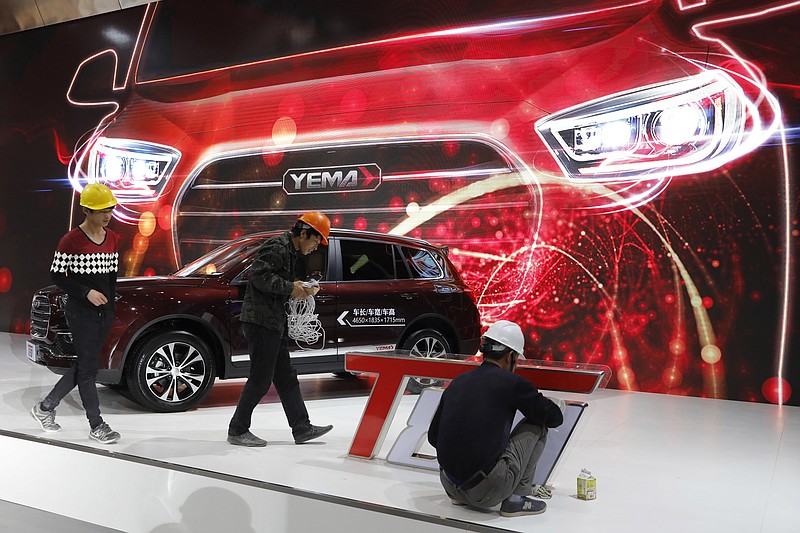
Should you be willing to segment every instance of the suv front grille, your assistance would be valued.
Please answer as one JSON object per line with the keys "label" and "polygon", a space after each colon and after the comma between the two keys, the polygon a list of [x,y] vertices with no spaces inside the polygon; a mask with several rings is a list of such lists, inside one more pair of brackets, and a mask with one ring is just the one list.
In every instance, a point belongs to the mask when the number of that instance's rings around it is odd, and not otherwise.
{"label": "suv front grille", "polygon": [[[504,209],[523,209],[529,203],[515,186],[526,187],[522,173],[504,147],[484,138],[462,137],[435,137],[369,141],[355,144],[323,145],[288,149],[277,157],[257,151],[221,156],[195,171],[184,184],[176,199],[174,233],[175,252],[180,265],[184,265],[221,244],[242,235],[259,231],[290,228],[299,215],[310,210],[330,211],[334,204],[338,227],[357,227],[366,223],[366,229],[381,232],[398,224],[406,218],[408,201],[413,201],[421,206],[429,204],[459,189],[492,177],[507,176],[511,187],[506,190],[492,190],[492,206]],[[450,216],[463,217],[487,200],[476,195],[460,204],[447,207]],[[305,190],[300,192],[288,186],[301,179],[303,172],[315,176],[315,191]],[[348,170],[355,168],[379,177],[379,183],[372,179],[361,181],[353,188],[353,179],[347,180]]]}
{"label": "suv front grille", "polygon": [[31,324],[30,328],[31,336],[35,339],[45,339],[48,333],[51,311],[49,299],[46,295],[36,294],[32,302],[31,311]]}

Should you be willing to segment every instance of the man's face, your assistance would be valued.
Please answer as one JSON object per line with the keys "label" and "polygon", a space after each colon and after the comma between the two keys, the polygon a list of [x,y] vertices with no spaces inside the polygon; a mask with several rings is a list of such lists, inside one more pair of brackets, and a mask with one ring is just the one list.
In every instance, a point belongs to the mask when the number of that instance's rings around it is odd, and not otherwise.
{"label": "man's face", "polygon": [[308,236],[305,230],[302,230],[300,237],[300,251],[303,255],[307,255],[316,250],[321,242],[321,235]]}
{"label": "man's face", "polygon": [[92,222],[102,227],[106,227],[110,222],[114,208],[115,207],[111,207],[101,210],[93,210],[86,208],[84,208],[87,218]]}

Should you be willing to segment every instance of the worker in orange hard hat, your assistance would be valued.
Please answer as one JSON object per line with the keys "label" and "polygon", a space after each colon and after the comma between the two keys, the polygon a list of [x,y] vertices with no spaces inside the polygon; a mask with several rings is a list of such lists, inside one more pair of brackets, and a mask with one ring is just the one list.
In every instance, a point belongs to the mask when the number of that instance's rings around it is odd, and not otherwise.
{"label": "worker in orange hard hat", "polygon": [[262,244],[252,265],[240,317],[250,356],[250,375],[242,391],[235,411],[229,424],[227,440],[231,445],[254,447],[266,447],[267,441],[256,436],[250,431],[252,412],[274,382],[296,443],[301,444],[330,432],[332,426],[312,426],[301,392],[296,372],[291,363],[288,348],[288,326],[285,305],[290,298],[302,299],[313,296],[319,288],[304,287],[303,281],[294,279],[298,255],[308,255],[322,245],[327,245],[331,226],[329,218],[322,213],[315,211],[306,213],[299,217],[290,231],[267,239]]}
{"label": "worker in orange hard hat", "polygon": [[299,235],[301,230],[304,229],[308,230],[309,227],[321,236],[321,244],[325,245],[329,244],[327,239],[330,233],[331,224],[329,218],[324,214],[317,211],[307,212],[298,218],[298,223],[295,224],[296,235]]}

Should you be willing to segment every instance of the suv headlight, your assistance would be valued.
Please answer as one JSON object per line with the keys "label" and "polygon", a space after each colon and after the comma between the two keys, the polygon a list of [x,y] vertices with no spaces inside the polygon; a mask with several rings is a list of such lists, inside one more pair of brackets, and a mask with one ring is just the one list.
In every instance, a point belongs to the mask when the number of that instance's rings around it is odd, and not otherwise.
{"label": "suv headlight", "polygon": [[140,141],[99,137],[91,149],[88,161],[88,182],[99,182],[107,185],[121,203],[134,203],[138,201],[149,201],[159,196],[181,156],[180,152],[171,147]]}
{"label": "suv headlight", "polygon": [[695,76],[636,89],[583,104],[551,115],[537,122],[535,128],[569,178],[590,181],[606,181],[638,179],[652,179],[705,172],[715,169],[755,148],[772,133],[763,129],[756,105],[748,99],[740,87],[726,74],[720,71],[707,71]]}

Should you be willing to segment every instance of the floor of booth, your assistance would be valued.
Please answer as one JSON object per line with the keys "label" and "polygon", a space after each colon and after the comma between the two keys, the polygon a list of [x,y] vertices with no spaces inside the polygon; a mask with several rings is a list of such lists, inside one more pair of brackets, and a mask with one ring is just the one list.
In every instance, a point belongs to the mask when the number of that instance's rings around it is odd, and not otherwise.
{"label": "floor of booth", "polygon": [[[309,495],[326,495],[342,505],[364,505],[430,521],[436,519],[460,530],[539,531],[727,531],[770,532],[794,531],[800,520],[800,482],[800,408],[600,389],[591,395],[547,393],[590,404],[549,480],[555,492],[544,515],[510,518],[452,505],[443,492],[435,472],[390,464],[385,457],[412,409],[417,396],[403,396],[382,448],[373,460],[351,458],[347,453],[373,382],[365,376],[345,381],[325,374],[300,378],[313,423],[335,425],[329,435],[301,446],[294,444],[277,396],[272,390],[255,411],[252,431],[270,442],[266,448],[239,448],[225,443],[226,428],[244,381],[218,382],[202,406],[185,413],[159,414],[144,411],[131,400],[104,386],[98,387],[104,419],[123,436],[119,443],[107,447],[89,439],[86,420],[76,390],[59,405],[57,419],[63,428],[58,434],[44,434],[29,414],[31,406],[51,389],[58,376],[26,360],[24,335],[0,334],[0,428],[4,432],[46,439],[77,449],[100,449],[208,473],[257,481]],[[576,498],[576,479],[582,468],[590,469],[597,479],[597,500],[585,501]],[[6,503],[0,506],[0,523],[12,512],[25,515],[26,509]],[[53,520],[51,516],[28,509],[31,522]],[[0,486],[16,482],[3,476]]]}

